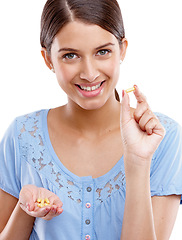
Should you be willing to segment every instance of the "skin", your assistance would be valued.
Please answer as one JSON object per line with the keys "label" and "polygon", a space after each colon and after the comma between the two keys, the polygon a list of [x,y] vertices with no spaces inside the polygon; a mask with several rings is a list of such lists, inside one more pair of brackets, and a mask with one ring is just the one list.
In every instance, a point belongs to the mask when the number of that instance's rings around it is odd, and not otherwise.
{"label": "skin", "polygon": [[[126,196],[125,209],[121,236],[121,240],[169,239],[176,217],[181,196],[151,197],[150,192],[150,167],[152,156],[165,135],[165,130],[151,110],[144,96],[136,85],[134,93],[137,103],[136,109],[130,109],[129,95],[123,91],[122,104],[116,101],[114,91],[119,77],[120,65],[120,60],[124,60],[128,43],[125,38],[120,46],[115,36],[96,25],[89,25],[75,20],[65,26],[56,36],[52,45],[50,56],[45,49],[42,49],[42,55],[47,66],[55,72],[59,84],[68,96],[68,104],[49,111],[48,120],[49,135],[54,149],[61,161],[70,171],[79,176],[91,176],[95,178],[101,176],[110,170],[124,154],[124,159],[126,183]],[[4,207],[0,206],[0,219],[4,218],[0,224],[1,235],[0,239],[13,239],[10,233],[19,233],[23,227],[28,227],[23,239],[28,239],[36,216],[49,220],[62,213],[62,202],[56,195],[45,189],[40,189],[31,185],[23,187],[18,201],[0,189],[0,201],[8,200]],[[77,85],[86,86],[93,86],[104,81],[102,89],[96,96],[86,96],[81,93]],[[42,198],[49,196],[51,200],[51,207],[37,208],[35,203],[40,194]],[[3,210],[7,214],[2,214]],[[15,224],[19,217],[19,222]]]}

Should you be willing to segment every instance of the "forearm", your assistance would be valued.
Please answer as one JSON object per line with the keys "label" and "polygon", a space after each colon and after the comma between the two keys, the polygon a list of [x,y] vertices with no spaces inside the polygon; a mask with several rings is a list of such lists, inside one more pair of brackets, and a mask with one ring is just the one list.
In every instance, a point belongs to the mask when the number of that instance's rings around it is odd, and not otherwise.
{"label": "forearm", "polygon": [[22,210],[18,202],[6,226],[0,235],[0,240],[12,240],[16,239],[21,240],[28,240],[30,236],[33,226],[35,220],[36,219],[30,216]]}
{"label": "forearm", "polygon": [[130,163],[132,166],[128,166],[127,163],[125,168],[126,180],[126,193],[125,206],[123,222],[121,240],[134,240],[132,239],[139,240],[156,240],[155,229],[154,225],[151,199],[150,188],[150,167],[146,165],[150,164],[147,162],[146,164],[142,165],[135,166],[134,164]]}

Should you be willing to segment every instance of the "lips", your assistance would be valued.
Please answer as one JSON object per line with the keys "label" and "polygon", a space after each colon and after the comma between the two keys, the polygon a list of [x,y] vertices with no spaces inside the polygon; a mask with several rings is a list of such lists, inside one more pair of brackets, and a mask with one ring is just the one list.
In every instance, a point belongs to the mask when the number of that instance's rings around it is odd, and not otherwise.
{"label": "lips", "polygon": [[88,98],[95,97],[101,94],[102,92],[102,90],[105,84],[104,85],[105,81],[101,81],[103,82],[92,84],[75,84],[75,85],[80,93],[81,93],[81,95],[87,98],[88,96]]}
{"label": "lips", "polygon": [[100,88],[101,86],[104,82],[105,81],[103,81],[99,83],[94,85],[92,84],[89,85],[81,84],[80,85],[76,84],[76,86],[78,86],[81,90],[88,91],[89,92],[94,91]]}

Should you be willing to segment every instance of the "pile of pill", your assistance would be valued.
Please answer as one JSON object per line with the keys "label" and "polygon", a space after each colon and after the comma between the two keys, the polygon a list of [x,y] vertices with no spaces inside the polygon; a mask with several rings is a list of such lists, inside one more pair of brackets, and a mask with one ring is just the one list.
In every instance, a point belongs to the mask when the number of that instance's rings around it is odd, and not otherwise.
{"label": "pile of pill", "polygon": [[50,202],[48,198],[43,199],[39,198],[37,200],[37,206],[41,208],[45,206],[50,206]]}

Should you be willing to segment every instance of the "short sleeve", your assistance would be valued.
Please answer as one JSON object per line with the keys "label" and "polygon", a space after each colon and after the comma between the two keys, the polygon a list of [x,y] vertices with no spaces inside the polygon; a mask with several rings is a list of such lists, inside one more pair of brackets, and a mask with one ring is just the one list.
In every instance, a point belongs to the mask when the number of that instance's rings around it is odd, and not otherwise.
{"label": "short sleeve", "polygon": [[[175,122],[173,122],[170,127],[168,126],[166,130],[166,134],[164,138],[159,147],[154,155],[151,166],[151,195],[163,196],[170,195],[182,195],[182,130],[180,125]],[[182,198],[181,201],[182,204]]]}
{"label": "short sleeve", "polygon": [[18,153],[18,149],[16,137],[16,119],[10,126],[6,132],[1,142],[0,143],[0,187],[1,189],[17,198],[19,198],[20,187],[19,174],[20,169],[19,162]]}

